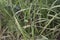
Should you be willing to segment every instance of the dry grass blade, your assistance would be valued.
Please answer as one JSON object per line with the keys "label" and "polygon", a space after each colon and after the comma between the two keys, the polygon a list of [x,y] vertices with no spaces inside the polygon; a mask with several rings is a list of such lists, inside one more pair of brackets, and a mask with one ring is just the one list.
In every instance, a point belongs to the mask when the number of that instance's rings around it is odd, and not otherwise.
{"label": "dry grass blade", "polygon": [[55,16],[53,16],[53,18],[49,21],[47,25],[46,24],[40,34],[41,36],[42,34],[49,25],[54,19],[58,14],[55,14]]}

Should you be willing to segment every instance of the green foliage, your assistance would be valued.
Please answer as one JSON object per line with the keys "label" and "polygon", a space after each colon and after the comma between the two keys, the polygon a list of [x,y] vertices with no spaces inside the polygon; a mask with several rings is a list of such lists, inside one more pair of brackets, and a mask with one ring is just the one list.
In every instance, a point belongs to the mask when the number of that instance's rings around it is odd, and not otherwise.
{"label": "green foliage", "polygon": [[[3,35],[1,32],[2,36],[2,37],[6,36],[9,38],[7,39],[7,38],[4,40],[8,40],[8,39],[13,40],[18,40],[22,39],[26,40],[30,39],[31,40],[36,40],[34,39],[39,40],[37,39],[42,40],[48,40],[52,39],[55,40],[57,36],[58,35],[59,35],[60,21],[59,22],[60,18],[60,6],[59,2],[60,2],[59,0],[2,0],[4,1],[0,0],[0,14],[4,15],[3,16],[3,19],[0,18],[0,23],[1,21],[0,26],[1,24],[0,28],[1,30],[0,31],[2,31],[3,29]],[[5,28],[6,30],[5,32],[4,30]]]}

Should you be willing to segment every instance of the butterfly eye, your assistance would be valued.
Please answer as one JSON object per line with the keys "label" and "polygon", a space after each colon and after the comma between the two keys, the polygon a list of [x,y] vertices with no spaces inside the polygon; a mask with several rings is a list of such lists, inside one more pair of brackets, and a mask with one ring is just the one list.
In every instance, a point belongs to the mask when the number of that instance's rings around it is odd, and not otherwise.
{"label": "butterfly eye", "polygon": [[19,11],[21,9],[20,6],[16,6],[14,9],[15,12]]}

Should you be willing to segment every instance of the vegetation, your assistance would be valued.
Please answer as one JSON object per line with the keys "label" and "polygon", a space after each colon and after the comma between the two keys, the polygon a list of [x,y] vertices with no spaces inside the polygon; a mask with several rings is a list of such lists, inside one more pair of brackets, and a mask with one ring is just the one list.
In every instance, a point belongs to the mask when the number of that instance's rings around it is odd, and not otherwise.
{"label": "vegetation", "polygon": [[59,38],[60,32],[60,0],[0,0],[0,40],[60,40]]}

